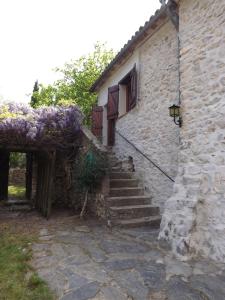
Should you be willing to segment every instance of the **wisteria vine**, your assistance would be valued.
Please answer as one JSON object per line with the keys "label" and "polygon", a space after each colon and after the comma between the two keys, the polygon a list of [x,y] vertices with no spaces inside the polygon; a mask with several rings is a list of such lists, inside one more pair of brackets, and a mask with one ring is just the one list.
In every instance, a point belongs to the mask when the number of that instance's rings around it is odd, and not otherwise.
{"label": "wisteria vine", "polygon": [[10,146],[35,146],[33,147],[43,146],[47,147],[50,146],[62,148],[74,143],[81,130],[81,127],[83,116],[78,107],[74,106],[64,107],[57,106],[47,107],[43,107],[36,109],[34,109],[25,104],[19,103],[8,103],[0,105],[0,144],[3,146],[7,145]]}

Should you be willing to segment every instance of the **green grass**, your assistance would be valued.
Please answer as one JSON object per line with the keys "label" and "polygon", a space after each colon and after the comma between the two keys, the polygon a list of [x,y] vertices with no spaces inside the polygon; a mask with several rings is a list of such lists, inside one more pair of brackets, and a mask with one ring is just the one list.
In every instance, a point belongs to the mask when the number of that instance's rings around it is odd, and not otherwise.
{"label": "green grass", "polygon": [[[38,276],[31,268],[29,264],[29,260],[31,259],[31,251],[29,248],[30,242],[31,244],[33,238],[27,235],[13,234],[9,232],[0,233],[0,300],[51,300],[55,299],[53,295],[44,281],[38,277]],[[31,274],[31,276],[27,276],[27,274]]]}
{"label": "green grass", "polygon": [[9,197],[17,198],[20,199],[24,199],[25,195],[25,191],[26,191],[25,187],[21,186],[17,186],[11,185],[9,186],[8,187],[8,191]]}

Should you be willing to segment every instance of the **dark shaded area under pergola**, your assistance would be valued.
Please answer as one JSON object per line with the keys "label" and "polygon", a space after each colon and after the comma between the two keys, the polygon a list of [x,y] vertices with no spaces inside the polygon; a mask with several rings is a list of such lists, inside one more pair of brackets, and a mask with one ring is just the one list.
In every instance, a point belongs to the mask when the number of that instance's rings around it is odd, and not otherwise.
{"label": "dark shaded area under pergola", "polygon": [[0,107],[0,201],[8,201],[8,195],[9,176],[10,162],[10,153],[15,152],[26,153],[26,200],[30,201],[31,205],[38,209],[42,215],[48,218],[50,215],[53,202],[61,201],[66,203],[69,192],[72,186],[71,175],[73,172],[75,158],[81,142],[81,132],[82,114],[76,106],[66,107],[45,107],[36,109],[23,105],[7,104]]}
{"label": "dark shaded area under pergola", "polygon": [[[50,216],[52,203],[53,182],[54,180],[55,168],[56,150],[45,150],[37,149],[29,147],[25,148],[20,147],[12,148],[8,147],[0,148],[0,200],[8,201],[8,192],[9,170],[9,160],[11,152],[17,152],[26,153],[26,199],[34,205],[41,213],[41,214],[47,218]],[[33,190],[34,187],[33,182],[35,179],[35,190]]]}

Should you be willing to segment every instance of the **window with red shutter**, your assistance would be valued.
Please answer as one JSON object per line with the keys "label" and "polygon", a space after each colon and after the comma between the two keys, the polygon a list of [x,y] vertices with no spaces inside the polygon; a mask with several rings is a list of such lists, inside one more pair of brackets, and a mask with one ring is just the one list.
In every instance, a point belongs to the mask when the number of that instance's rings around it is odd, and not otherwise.
{"label": "window with red shutter", "polygon": [[130,89],[131,95],[129,103],[129,110],[130,110],[136,106],[137,98],[137,77],[136,64],[132,70],[131,69],[130,78]]}
{"label": "window with red shutter", "polygon": [[108,146],[113,146],[115,142],[115,128],[116,120],[118,117],[119,111],[118,113],[119,99],[119,86],[117,85],[114,86],[109,88],[108,91],[108,97],[107,110],[108,128]]}
{"label": "window with red shutter", "polygon": [[103,107],[101,106],[95,106],[92,111],[92,126],[91,128],[92,132],[97,138],[101,139],[102,137],[103,119]]}
{"label": "window with red shutter", "polygon": [[107,119],[117,119],[118,117],[118,113],[119,95],[119,86],[117,85],[114,86],[109,88],[108,91],[108,96],[107,113]]}
{"label": "window with red shutter", "polygon": [[137,98],[137,77],[136,64],[133,69],[121,80],[119,84],[125,87],[126,93],[126,100],[125,98],[126,104],[126,112],[130,111],[132,109],[136,106]]}

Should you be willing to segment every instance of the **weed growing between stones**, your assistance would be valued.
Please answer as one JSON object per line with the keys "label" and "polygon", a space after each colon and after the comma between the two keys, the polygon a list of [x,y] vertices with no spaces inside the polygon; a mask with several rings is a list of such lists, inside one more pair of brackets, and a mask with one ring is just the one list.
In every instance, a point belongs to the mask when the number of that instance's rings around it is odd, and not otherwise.
{"label": "weed growing between stones", "polygon": [[49,289],[45,282],[38,277],[29,264],[30,259],[32,254],[30,248],[31,242],[34,241],[35,237],[30,235],[25,235],[12,233],[6,229],[0,233],[0,299],[7,300],[16,300],[20,299],[27,300],[33,299],[40,300],[51,300],[56,299],[52,293]]}

